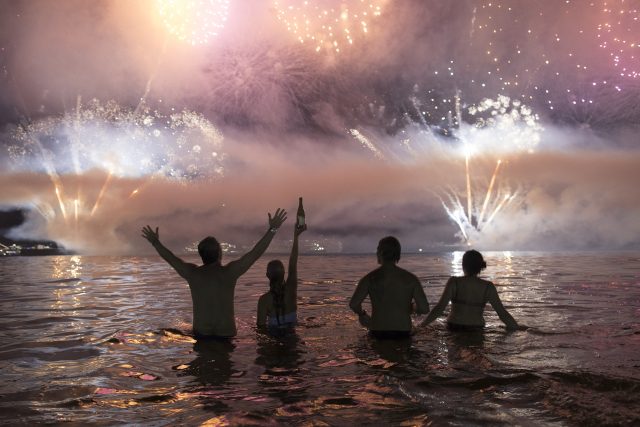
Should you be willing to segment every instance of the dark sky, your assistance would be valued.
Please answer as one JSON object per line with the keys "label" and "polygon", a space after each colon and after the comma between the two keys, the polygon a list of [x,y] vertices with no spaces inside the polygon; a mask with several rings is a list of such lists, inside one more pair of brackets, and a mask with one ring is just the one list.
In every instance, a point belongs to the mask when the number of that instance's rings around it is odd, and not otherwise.
{"label": "dark sky", "polygon": [[[0,190],[0,210],[25,209],[26,223],[12,230],[14,236],[51,238],[94,251],[124,251],[140,249],[136,231],[144,221],[166,224],[169,240],[182,247],[199,238],[202,227],[223,224],[241,242],[250,242],[267,210],[292,204],[304,193],[316,217],[314,242],[345,250],[368,250],[380,234],[399,234],[411,249],[452,247],[464,240],[442,207],[454,193],[465,206],[464,162],[457,147],[466,141],[478,147],[470,171],[476,199],[482,201],[498,158],[504,158],[495,193],[514,195],[513,202],[474,242],[489,248],[538,249],[630,248],[638,246],[638,196],[632,184],[637,181],[637,127],[640,122],[640,56],[638,50],[640,0],[594,1],[476,1],[394,0],[370,2],[381,9],[376,17],[358,1],[324,1],[327,15],[338,18],[333,37],[320,27],[327,22],[313,18],[308,32],[323,43],[292,34],[286,26],[307,11],[314,18],[316,2],[282,1],[293,13],[262,0],[230,2],[226,21],[206,43],[189,44],[167,25],[153,1],[103,0],[0,0],[0,163],[4,175]],[[522,132],[524,116],[479,128],[478,121],[492,118],[470,113],[485,98],[497,99],[499,94],[509,97],[509,107],[497,115],[506,119],[514,110],[536,119],[535,142]],[[206,9],[208,1],[199,2],[209,22],[216,22],[218,11]],[[141,132],[148,128],[162,134],[162,143],[155,143]],[[86,236],[97,231],[104,245],[88,245]],[[346,42],[346,28],[354,44]],[[456,94],[461,121],[457,119]]]}

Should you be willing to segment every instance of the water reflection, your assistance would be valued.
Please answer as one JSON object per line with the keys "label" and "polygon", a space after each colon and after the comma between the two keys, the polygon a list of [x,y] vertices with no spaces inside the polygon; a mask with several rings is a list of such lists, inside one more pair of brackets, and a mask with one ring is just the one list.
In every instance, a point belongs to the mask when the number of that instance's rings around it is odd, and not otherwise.
{"label": "water reflection", "polygon": [[452,253],[451,264],[451,275],[454,276],[461,276],[464,274],[462,268],[462,260],[464,253],[463,251],[453,251]]}
{"label": "water reflection", "polygon": [[447,350],[446,354],[449,366],[454,367],[463,367],[467,369],[475,370],[490,369],[492,364],[485,354],[485,330],[479,330],[477,331],[466,331],[446,332],[445,341]]}
{"label": "water reflection", "polygon": [[[301,339],[296,332],[282,336],[274,337],[264,334],[258,333],[256,337],[256,348],[257,356],[254,363],[265,368],[259,379],[260,384],[264,387],[266,394],[279,400],[286,405],[308,400],[307,386],[309,382],[308,373],[300,367],[305,363],[305,356],[307,352],[306,344]],[[297,407],[296,412],[302,409]]]}
{"label": "water reflection", "polygon": [[200,384],[208,386],[220,386],[226,384],[229,380],[234,372],[231,356],[236,347],[232,340],[221,340],[210,339],[206,340],[199,340],[194,344],[193,349],[197,356],[194,360],[189,363],[187,367],[181,370],[180,376],[187,375],[194,376]]}

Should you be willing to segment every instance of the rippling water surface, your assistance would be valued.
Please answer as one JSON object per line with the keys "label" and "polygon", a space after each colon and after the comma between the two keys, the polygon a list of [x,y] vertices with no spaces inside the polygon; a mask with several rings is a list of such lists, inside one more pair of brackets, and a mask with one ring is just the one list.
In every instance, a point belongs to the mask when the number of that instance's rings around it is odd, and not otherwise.
{"label": "rippling water surface", "polygon": [[[190,329],[191,305],[188,287],[159,257],[0,257],[0,423],[25,424],[73,421],[79,424],[147,423],[157,425],[193,424],[228,425],[302,424],[313,425],[386,424],[427,425],[640,425],[640,254],[488,253],[486,277],[494,281],[506,306],[518,321],[532,328],[508,334],[489,305],[486,312],[487,328],[483,333],[450,334],[439,321],[420,331],[410,340],[378,342],[367,337],[346,305],[357,280],[376,265],[374,256],[302,256],[300,260],[299,325],[296,334],[278,340],[259,334],[254,328],[257,297],[266,290],[265,266],[270,257],[263,258],[239,281],[236,291],[237,338],[230,343],[197,343],[184,333]],[[449,275],[460,274],[461,253],[404,256],[400,265],[419,275],[432,306],[437,300]]]}

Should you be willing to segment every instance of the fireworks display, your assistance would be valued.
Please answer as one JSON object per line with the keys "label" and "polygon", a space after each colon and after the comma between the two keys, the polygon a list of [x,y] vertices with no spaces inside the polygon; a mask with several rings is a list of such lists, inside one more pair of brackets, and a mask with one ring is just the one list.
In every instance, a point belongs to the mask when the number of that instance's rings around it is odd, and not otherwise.
{"label": "fireworks display", "polygon": [[155,0],[158,13],[168,31],[178,39],[192,45],[206,44],[213,38],[223,29],[227,19],[229,4],[229,0]]}
{"label": "fireworks display", "polygon": [[[462,185],[456,186],[454,178],[446,188],[436,192],[448,217],[458,226],[460,236],[466,244],[482,242],[486,234],[491,232],[491,226],[500,212],[512,205],[517,205],[519,192],[509,185],[508,178],[503,172],[506,160],[523,153],[532,153],[540,142],[543,129],[536,114],[519,100],[500,95],[493,99],[488,98],[464,108],[459,93],[453,97],[452,112],[446,114],[447,123],[446,132],[432,132],[442,127],[428,125],[425,116],[425,109],[414,96],[408,101],[421,121],[410,131],[411,137],[406,136],[409,132],[402,131],[396,139],[398,145],[392,156],[383,154],[381,148],[356,129],[350,129],[349,134],[376,158],[387,162],[392,157],[401,158],[415,158],[421,153],[435,152],[435,146],[455,159],[461,169],[455,174],[465,178]],[[406,156],[397,156],[398,151],[404,152]]]}
{"label": "fireworks display", "polygon": [[292,121],[292,115],[298,116],[304,113],[300,110],[307,100],[318,93],[320,86],[319,81],[321,77],[317,71],[320,67],[314,55],[308,55],[304,51],[290,47],[277,47],[258,44],[249,47],[224,49],[213,58],[205,69],[208,82],[205,103],[221,117],[228,121],[249,124],[265,122],[269,124],[277,121],[280,115],[284,114],[288,115],[287,121]]}
{"label": "fireworks display", "polygon": [[[73,211],[76,222],[79,216],[95,216],[113,178],[125,178],[166,179],[187,182],[218,177],[223,175],[222,135],[210,122],[199,114],[188,111],[177,112],[167,115],[144,108],[134,110],[123,107],[113,101],[103,103],[93,99],[84,106],[79,98],[75,110],[58,117],[50,117],[17,127],[7,148],[12,162],[12,172],[27,171],[46,173],[50,178],[58,205],[59,213],[66,221]],[[104,182],[94,200],[83,200],[81,187],[83,175],[96,172],[105,174]],[[48,218],[54,210],[47,207]],[[73,191],[64,182],[72,182]]]}
{"label": "fireworks display", "polygon": [[[640,0],[542,0],[534,2],[487,0],[446,2],[411,0],[271,0],[267,2],[234,2],[219,0],[151,0],[134,8],[108,1],[100,9],[61,0],[67,7],[61,10],[39,1],[28,6],[5,5],[0,20],[0,109],[3,174],[32,174],[47,184],[32,210],[47,220],[68,225],[98,220],[117,197],[134,205],[156,193],[155,184],[196,188],[224,183],[231,187],[251,168],[261,169],[261,145],[275,166],[263,174],[294,173],[298,162],[306,164],[303,176],[279,180],[292,188],[312,181],[329,192],[333,164],[363,178],[355,188],[373,179],[384,189],[397,185],[413,190],[422,179],[424,194],[413,199],[430,206],[448,235],[448,244],[498,242],[515,219],[536,210],[530,196],[534,188],[552,199],[571,185],[559,178],[541,190],[535,172],[553,151],[635,147],[640,113]],[[406,173],[414,180],[407,182],[382,176]],[[362,191],[374,198],[386,196],[373,190]],[[287,147],[302,147],[297,159]],[[224,144],[218,125],[231,138]],[[341,201],[334,210],[347,209],[348,201]],[[334,218],[330,205],[324,218]],[[19,207],[25,200],[15,196]]]}
{"label": "fireworks display", "polygon": [[626,0],[603,1],[602,10],[604,22],[598,24],[598,37],[600,41],[600,47],[608,51],[612,61],[621,76],[635,78],[640,77],[640,1]]}
{"label": "fireworks display", "polygon": [[277,16],[287,29],[300,43],[309,44],[318,52],[323,50],[338,53],[355,42],[353,41],[366,37],[369,30],[370,21],[380,16],[382,12],[381,4],[372,0],[320,1],[307,0],[303,1],[287,0],[276,0],[273,5],[277,11]]}

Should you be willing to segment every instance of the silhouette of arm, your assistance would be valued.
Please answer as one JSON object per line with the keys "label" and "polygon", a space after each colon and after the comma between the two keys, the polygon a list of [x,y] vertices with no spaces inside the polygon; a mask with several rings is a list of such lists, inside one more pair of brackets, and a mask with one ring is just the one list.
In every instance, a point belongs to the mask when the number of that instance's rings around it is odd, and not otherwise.
{"label": "silhouette of arm", "polygon": [[429,311],[429,304],[425,293],[419,280],[416,277],[416,283],[414,287],[413,298],[415,302],[415,310],[414,310],[416,314],[427,314]]}
{"label": "silhouette of arm", "polygon": [[175,255],[160,242],[158,227],[156,227],[155,231],[148,225],[142,228],[142,237],[149,241],[163,259],[175,269],[180,276],[186,279],[191,271],[196,267],[194,264],[186,263],[181,259]]}
{"label": "silhouette of arm", "polygon": [[278,229],[286,219],[286,213],[283,209],[278,209],[272,218],[270,213],[268,214],[269,220],[269,229],[250,251],[237,260],[230,262],[226,267],[237,277],[245,273],[266,250],[271,242]]}
{"label": "silhouette of arm", "polygon": [[259,298],[257,309],[257,327],[262,328],[266,327],[266,322],[268,313],[267,312],[267,298],[265,294]]}
{"label": "silhouette of arm", "polygon": [[454,283],[454,279],[452,276],[448,281],[438,303],[436,305],[429,313],[428,315],[421,324],[421,326],[425,326],[432,322],[443,313],[448,304],[451,299],[452,295],[452,288]]}
{"label": "silhouette of arm", "polygon": [[505,324],[507,329],[512,330],[520,329],[519,325],[503,305],[500,299],[496,289],[494,285],[490,283],[489,296],[489,301],[503,323]]}
{"label": "silhouette of arm", "polygon": [[297,271],[297,265],[299,249],[299,235],[307,229],[307,225],[300,226],[294,225],[294,236],[293,243],[289,260],[287,283],[285,289],[286,290],[289,303],[295,307],[297,299],[297,288],[298,284]]}
{"label": "silhouette of arm", "polygon": [[365,311],[362,308],[362,303],[367,296],[369,291],[368,287],[368,281],[365,277],[359,281],[359,282],[350,301],[349,306],[356,314],[360,314]]}
{"label": "silhouette of arm", "polygon": [[371,318],[362,307],[362,303],[367,296],[369,292],[369,287],[368,280],[365,276],[365,278],[361,279],[357,286],[351,299],[349,305],[352,310],[359,316],[359,321],[361,325],[368,328],[371,323]]}

